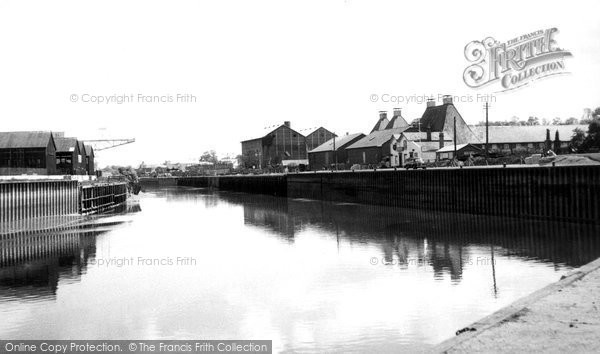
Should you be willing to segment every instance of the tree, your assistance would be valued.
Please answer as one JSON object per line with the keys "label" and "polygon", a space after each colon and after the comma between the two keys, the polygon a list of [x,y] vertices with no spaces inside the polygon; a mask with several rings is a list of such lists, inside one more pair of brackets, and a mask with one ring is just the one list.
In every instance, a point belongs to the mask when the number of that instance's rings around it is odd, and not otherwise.
{"label": "tree", "polygon": [[566,125],[572,125],[580,123],[578,119],[574,117],[572,117],[568,118],[565,122]]}
{"label": "tree", "polygon": [[550,121],[546,118],[542,118],[542,125],[549,125]]}
{"label": "tree", "polygon": [[218,163],[218,158],[216,152],[213,150],[209,150],[211,151],[206,151],[201,155],[199,160],[202,162],[207,162],[215,164]]}
{"label": "tree", "polygon": [[559,117],[555,117],[552,121],[552,125],[560,125],[561,123],[561,118]]}
{"label": "tree", "polygon": [[572,150],[579,152],[584,142],[586,137],[585,133],[582,129],[578,128],[577,128],[572,132],[574,132],[573,136],[571,138],[570,146]]}
{"label": "tree", "polygon": [[527,121],[527,125],[539,125],[539,119],[538,117],[530,116]]}

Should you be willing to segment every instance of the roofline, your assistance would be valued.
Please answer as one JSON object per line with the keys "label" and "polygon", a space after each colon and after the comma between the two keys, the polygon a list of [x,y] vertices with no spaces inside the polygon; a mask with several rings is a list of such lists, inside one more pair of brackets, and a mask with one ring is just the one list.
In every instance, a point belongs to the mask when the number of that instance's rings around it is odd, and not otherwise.
{"label": "roofline", "polygon": [[283,126],[289,129],[295,133],[305,138],[307,137],[297,131],[288,126],[284,124],[281,124],[281,125],[275,128],[264,135],[260,137],[241,141],[241,142],[245,142],[249,141],[262,139],[268,135],[275,131]]}

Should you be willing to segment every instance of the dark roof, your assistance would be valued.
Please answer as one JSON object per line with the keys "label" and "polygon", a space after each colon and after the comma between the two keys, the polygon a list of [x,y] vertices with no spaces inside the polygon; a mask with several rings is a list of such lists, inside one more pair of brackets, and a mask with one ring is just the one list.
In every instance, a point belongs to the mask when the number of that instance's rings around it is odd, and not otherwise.
{"label": "dark roof", "polygon": [[28,132],[0,132],[0,149],[19,148],[46,148],[50,140],[52,140],[52,132],[34,131]]}
{"label": "dark roof", "polygon": [[391,139],[393,135],[397,134],[399,135],[409,127],[404,127],[402,128],[397,128],[379,131],[375,131],[366,136],[348,147],[346,148],[349,149],[361,148],[370,147],[379,147]]}
{"label": "dark roof", "polygon": [[376,131],[380,131],[385,130],[389,122],[389,120],[385,117],[381,118],[380,117],[376,124],[371,131],[371,133],[375,132]]}
{"label": "dark roof", "polygon": [[445,124],[446,117],[449,104],[445,104],[437,106],[427,107],[420,121],[420,131],[426,131],[429,129],[432,131],[443,131]]}
{"label": "dark roof", "polygon": [[[553,142],[557,129],[561,141],[569,141],[573,135],[573,130],[578,128],[587,131],[587,125],[534,125],[532,126],[489,126],[489,143],[529,143],[544,142],[546,139],[546,130],[550,129],[550,138]],[[471,126],[470,128],[483,144],[485,142],[485,126]]]}
{"label": "dark roof", "polygon": [[72,152],[76,150],[77,144],[77,139],[75,138],[55,138],[56,150],[58,152]]}
{"label": "dark roof", "polygon": [[78,140],[78,143],[81,156],[82,155],[86,155],[86,151],[85,146],[83,142]]}
{"label": "dark roof", "polygon": [[395,115],[390,122],[386,125],[385,129],[389,129],[406,127],[409,126],[409,125],[404,118],[400,115]]}
{"label": "dark roof", "polygon": [[320,127],[318,128],[309,134],[305,136],[307,137],[305,138],[309,138],[312,135],[317,133],[321,130],[323,130],[328,133],[336,135],[334,133],[323,127]]}
{"label": "dark roof", "polygon": [[246,139],[240,142],[247,142],[261,139],[268,136],[274,132],[275,131],[283,127],[285,127],[302,137],[306,137],[304,135],[291,128],[284,124],[281,124],[281,125],[277,127],[274,129],[269,130],[263,129],[262,132],[257,133],[257,137],[249,139]]}
{"label": "dark roof", "polygon": [[86,150],[86,154],[87,156],[91,156],[93,153],[93,147],[91,145],[85,144],[84,145]]}
{"label": "dark roof", "polygon": [[[364,134],[360,133],[351,134],[342,136],[338,138],[335,138],[335,150],[338,150],[346,144],[350,142],[354,139],[362,135],[364,138]],[[308,153],[318,152],[333,151],[334,139],[331,139],[317,147]]]}

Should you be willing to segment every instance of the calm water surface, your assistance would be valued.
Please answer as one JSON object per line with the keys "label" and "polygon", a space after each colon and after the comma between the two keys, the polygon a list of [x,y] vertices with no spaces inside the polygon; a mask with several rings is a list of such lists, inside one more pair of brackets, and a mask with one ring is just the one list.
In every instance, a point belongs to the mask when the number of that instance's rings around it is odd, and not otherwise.
{"label": "calm water surface", "polygon": [[349,204],[331,204],[323,202],[207,191],[200,189],[171,188],[146,192],[128,212],[91,219],[82,226],[48,234],[13,237],[0,241],[0,339],[272,339],[275,351],[376,352],[425,349],[453,336],[455,331],[560,278],[563,274],[600,256],[599,227],[595,226],[470,216]]}

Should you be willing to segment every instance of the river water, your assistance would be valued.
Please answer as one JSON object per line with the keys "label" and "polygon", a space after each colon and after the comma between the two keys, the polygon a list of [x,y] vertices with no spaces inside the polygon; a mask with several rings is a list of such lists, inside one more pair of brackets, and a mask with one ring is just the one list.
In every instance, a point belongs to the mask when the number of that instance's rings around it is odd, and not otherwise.
{"label": "river water", "polygon": [[276,352],[379,352],[426,349],[454,335],[457,330],[558,279],[567,272],[600,256],[599,226],[567,224],[475,216],[351,204],[340,204],[174,187],[147,191],[126,211],[88,219],[78,226],[52,233],[6,237],[0,243],[0,339],[271,339]]}

